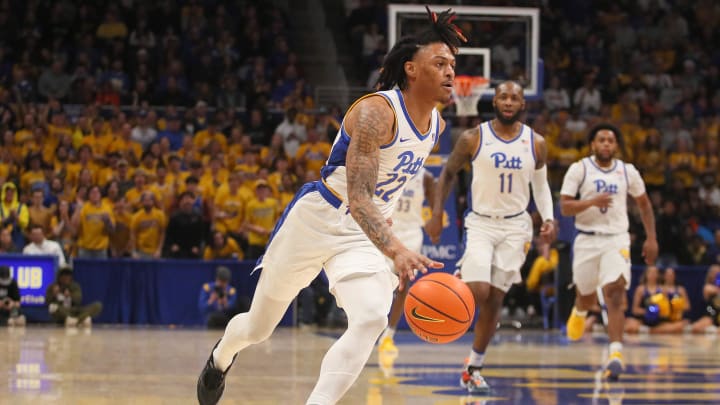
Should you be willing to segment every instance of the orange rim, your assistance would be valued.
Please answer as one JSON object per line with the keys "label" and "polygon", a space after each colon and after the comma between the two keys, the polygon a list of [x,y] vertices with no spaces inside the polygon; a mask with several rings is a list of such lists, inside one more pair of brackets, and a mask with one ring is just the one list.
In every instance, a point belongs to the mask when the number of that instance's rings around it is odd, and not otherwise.
{"label": "orange rim", "polygon": [[462,97],[471,95],[473,88],[478,86],[487,87],[488,83],[489,83],[488,79],[481,76],[476,76],[462,75],[460,76],[456,76],[454,84],[455,91],[457,95]]}

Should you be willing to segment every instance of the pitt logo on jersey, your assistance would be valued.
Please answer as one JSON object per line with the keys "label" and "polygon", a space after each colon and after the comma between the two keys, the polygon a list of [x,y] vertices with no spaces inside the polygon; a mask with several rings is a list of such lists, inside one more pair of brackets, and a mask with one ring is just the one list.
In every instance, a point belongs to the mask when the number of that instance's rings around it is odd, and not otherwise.
{"label": "pitt logo on jersey", "polygon": [[404,151],[397,156],[399,163],[392,168],[393,172],[385,174],[386,179],[376,184],[375,195],[387,202],[391,200],[399,189],[402,188],[407,181],[409,179],[423,167],[424,162],[424,158],[420,157],[415,158],[413,151]]}
{"label": "pitt logo on jersey", "polygon": [[494,167],[497,168],[507,169],[522,170],[522,162],[520,157],[513,156],[508,159],[508,157],[505,153],[501,152],[493,152],[490,156],[494,161]]}
{"label": "pitt logo on jersey", "polygon": [[601,179],[593,180],[596,187],[596,192],[598,193],[602,193],[617,194],[618,192],[618,185],[616,184],[608,184],[605,180]]}

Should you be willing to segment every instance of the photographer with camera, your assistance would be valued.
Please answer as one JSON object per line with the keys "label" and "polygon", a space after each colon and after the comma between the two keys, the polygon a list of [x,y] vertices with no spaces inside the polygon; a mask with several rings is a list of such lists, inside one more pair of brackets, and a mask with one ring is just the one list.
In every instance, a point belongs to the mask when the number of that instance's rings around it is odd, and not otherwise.
{"label": "photographer with camera", "polygon": [[231,272],[226,266],[219,266],[216,270],[216,274],[215,281],[203,284],[201,289],[198,303],[199,309],[205,320],[208,328],[224,328],[232,317],[243,310],[247,311],[248,301],[246,297],[241,298],[242,308],[237,307],[238,299],[236,289],[229,284],[231,277]]}
{"label": "photographer with camera", "polygon": [[25,316],[20,314],[20,293],[17,282],[10,276],[10,268],[7,266],[0,266],[0,325],[17,326],[24,326],[26,322]]}

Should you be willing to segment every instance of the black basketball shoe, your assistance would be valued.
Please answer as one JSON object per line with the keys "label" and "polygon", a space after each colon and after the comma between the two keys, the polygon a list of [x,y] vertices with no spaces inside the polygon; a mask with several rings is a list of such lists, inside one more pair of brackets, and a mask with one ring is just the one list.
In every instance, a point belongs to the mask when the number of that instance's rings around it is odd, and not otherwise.
{"label": "black basketball shoe", "polygon": [[218,345],[220,341],[218,341],[211,351],[211,353],[199,377],[197,384],[197,396],[200,405],[216,405],[224,392],[225,384],[225,376],[232,366],[238,354],[234,356],[230,366],[224,371],[222,371],[215,367],[213,356],[213,352]]}

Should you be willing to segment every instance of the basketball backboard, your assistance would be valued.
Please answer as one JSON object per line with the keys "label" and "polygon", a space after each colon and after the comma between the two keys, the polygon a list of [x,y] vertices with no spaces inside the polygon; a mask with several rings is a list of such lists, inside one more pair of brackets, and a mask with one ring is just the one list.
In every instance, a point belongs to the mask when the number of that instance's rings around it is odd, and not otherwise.
{"label": "basketball backboard", "polygon": [[[456,25],[463,30],[469,41],[460,48],[456,63],[456,74],[482,76],[490,79],[490,86],[484,91],[486,95],[492,95],[496,84],[508,79],[516,80],[525,86],[525,96],[530,99],[540,97],[542,92],[542,67],[539,60],[539,10],[535,8],[463,6],[452,6],[453,11],[457,14]],[[400,38],[426,26],[427,22],[427,14],[424,5],[389,4],[388,49]],[[431,5],[430,10],[440,12],[450,7],[446,5]]]}

